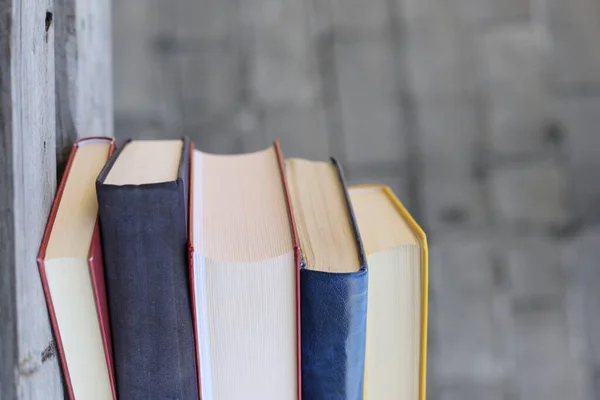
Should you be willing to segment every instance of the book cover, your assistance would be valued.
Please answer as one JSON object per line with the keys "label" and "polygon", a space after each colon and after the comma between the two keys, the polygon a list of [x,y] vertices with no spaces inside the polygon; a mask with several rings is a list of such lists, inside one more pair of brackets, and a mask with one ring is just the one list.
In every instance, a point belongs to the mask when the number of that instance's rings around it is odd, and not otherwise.
{"label": "book cover", "polygon": [[[103,137],[90,137],[80,139],[72,146],[63,175],[60,182],[50,213],[49,218],[44,234],[37,259],[42,285],[46,299],[57,348],[68,394],[71,399],[75,399],[75,394],[65,354],[61,332],[54,306],[46,272],[46,252],[66,185],[69,178],[75,155],[83,144],[95,142],[105,142],[109,144],[108,157],[114,151],[115,143],[113,138]],[[88,252],[87,261],[95,305],[102,339],[106,365],[108,371],[113,399],[116,399],[116,389],[112,355],[111,335],[104,276],[104,266],[102,256],[102,250],[99,235],[99,226],[97,216]]]}
{"label": "book cover", "polygon": [[[353,186],[349,188],[351,192],[362,189],[367,190],[381,190],[393,205],[398,213],[408,226],[418,241],[421,252],[420,258],[421,286],[420,290],[421,294],[420,327],[420,346],[418,350],[419,354],[418,389],[419,394],[418,397],[421,400],[426,400],[427,349],[428,321],[428,249],[426,235],[422,229],[417,223],[390,188],[384,185],[375,184],[373,185],[361,185]],[[372,250],[366,247],[367,256],[372,255]],[[368,392],[365,390],[364,399],[369,399]]]}
{"label": "book cover", "polygon": [[[343,194],[342,206],[347,213],[353,243],[358,259],[358,269],[353,272],[335,272],[319,270],[319,265],[308,268],[305,254],[307,250],[300,239],[301,264],[300,269],[302,389],[303,397],[310,399],[362,400],[365,353],[368,272],[366,259],[361,238],[349,198],[343,173],[339,164],[333,157],[330,162],[334,166]],[[298,218],[304,218],[299,206],[302,202],[297,191],[303,188],[290,191],[288,186],[288,193],[290,212]],[[316,221],[317,224],[327,224],[327,221]],[[333,230],[342,228],[333,226]],[[318,188],[309,183],[317,191]]]}
{"label": "book cover", "polygon": [[[115,369],[118,397],[128,399],[168,398],[194,399],[198,397],[191,302],[186,250],[190,143],[185,139],[180,141],[129,141],[112,156],[96,181],[110,320],[112,328]],[[130,153],[137,152],[128,160],[133,164],[116,168],[119,158],[131,145]],[[113,182],[110,174],[114,167],[128,176]],[[171,166],[176,155],[175,176],[165,174],[166,167],[160,161]],[[164,152],[168,149],[180,149],[166,161]],[[159,177],[155,180],[147,174],[152,168]]]}
{"label": "book cover", "polygon": [[302,400],[302,360],[301,337],[301,300],[300,281],[301,283],[300,273],[302,260],[300,247],[296,224],[291,206],[291,201],[289,193],[288,184],[283,153],[279,141],[275,140],[274,143],[275,150],[277,154],[279,170],[281,177],[287,208],[294,250],[294,254],[296,263],[296,301],[297,307],[296,311],[297,337],[297,353],[298,387],[298,400]]}

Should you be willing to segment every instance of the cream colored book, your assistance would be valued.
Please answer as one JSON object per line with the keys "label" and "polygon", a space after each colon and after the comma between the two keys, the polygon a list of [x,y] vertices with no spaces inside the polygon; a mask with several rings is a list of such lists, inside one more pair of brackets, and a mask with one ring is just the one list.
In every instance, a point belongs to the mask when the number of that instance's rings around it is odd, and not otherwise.
{"label": "cream colored book", "polygon": [[117,399],[112,354],[111,334],[104,274],[104,267],[98,222],[98,206],[94,181],[114,149],[114,139],[103,137],[90,137],[78,140],[73,146],[51,210],[38,255],[38,265],[64,378],[66,391],[70,399],[109,400]]}
{"label": "cream colored book", "polygon": [[350,187],[350,196],[367,256],[369,275],[365,369],[364,399],[377,400],[424,400],[426,396],[426,373],[428,254],[425,234],[389,188],[380,185]]}
{"label": "cream colored book", "polygon": [[194,150],[192,156],[191,201],[190,216],[191,268],[201,396],[202,400],[295,400],[299,399],[298,284],[299,262],[297,240],[292,226],[286,193],[283,160],[279,145],[276,141],[272,146],[264,150],[246,154],[216,155]]}

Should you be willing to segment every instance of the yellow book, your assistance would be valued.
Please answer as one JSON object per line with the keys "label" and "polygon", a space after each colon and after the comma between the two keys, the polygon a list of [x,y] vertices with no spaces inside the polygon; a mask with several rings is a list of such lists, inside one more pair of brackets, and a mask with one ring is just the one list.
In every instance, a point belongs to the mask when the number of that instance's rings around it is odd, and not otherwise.
{"label": "yellow book", "polygon": [[379,185],[351,186],[349,193],[366,253],[369,270],[369,281],[365,364],[364,399],[377,400],[426,400],[426,369],[428,286],[428,252],[425,234],[388,186]]}

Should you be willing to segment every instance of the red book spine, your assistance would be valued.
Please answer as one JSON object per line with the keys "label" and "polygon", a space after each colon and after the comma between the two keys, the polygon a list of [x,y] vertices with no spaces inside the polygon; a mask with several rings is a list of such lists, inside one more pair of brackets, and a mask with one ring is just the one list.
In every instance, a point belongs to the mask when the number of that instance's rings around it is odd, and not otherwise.
{"label": "red book spine", "polygon": [[296,266],[296,319],[297,345],[296,349],[297,355],[297,366],[298,376],[297,380],[298,388],[298,400],[302,399],[302,383],[301,379],[302,375],[301,364],[301,321],[300,298],[300,270],[302,258],[301,255],[299,239],[296,225],[292,209],[292,205],[289,192],[283,154],[279,142],[275,140],[274,146],[278,159],[284,193],[285,196],[293,243]]}
{"label": "red book spine", "polygon": [[196,354],[197,379],[198,385],[198,396],[200,400],[202,399],[201,384],[200,364],[199,351],[198,324],[196,316],[197,314],[195,305],[196,305],[194,278],[194,264],[193,257],[194,253],[193,240],[193,195],[194,189],[193,185],[194,181],[194,145],[192,141],[190,144],[189,170],[188,207],[188,261],[190,290],[190,296],[192,304],[192,312],[194,331],[194,338]]}

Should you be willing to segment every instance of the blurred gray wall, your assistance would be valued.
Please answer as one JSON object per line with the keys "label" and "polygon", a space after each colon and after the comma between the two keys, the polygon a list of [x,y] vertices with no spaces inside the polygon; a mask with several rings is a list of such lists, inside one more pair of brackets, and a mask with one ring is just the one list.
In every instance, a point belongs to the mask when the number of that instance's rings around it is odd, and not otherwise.
{"label": "blurred gray wall", "polygon": [[600,0],[115,0],[114,20],[116,134],[119,138],[190,136],[202,150],[213,152],[246,152],[266,147],[274,139],[280,139],[285,155],[321,159],[333,154],[342,162],[352,183],[378,182],[390,185],[428,232],[431,249],[431,307],[429,353],[429,399],[458,399],[589,400],[600,397],[600,178]]}

